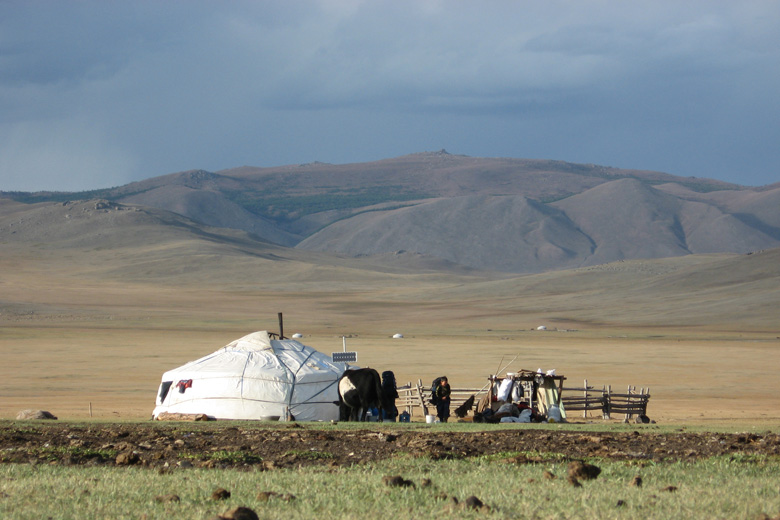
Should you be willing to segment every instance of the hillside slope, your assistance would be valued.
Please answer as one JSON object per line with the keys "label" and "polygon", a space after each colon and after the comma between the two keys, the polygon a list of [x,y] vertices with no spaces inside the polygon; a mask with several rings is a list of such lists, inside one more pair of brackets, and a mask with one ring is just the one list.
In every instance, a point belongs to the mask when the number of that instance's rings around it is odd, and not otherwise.
{"label": "hillside slope", "polygon": [[379,254],[402,250],[408,250],[476,268],[519,273],[539,272],[554,266],[559,268],[579,266],[582,258],[589,256],[593,247],[591,240],[574,226],[564,214],[552,207],[521,196],[499,196],[475,195],[428,201],[415,205],[393,210],[367,212],[331,225],[301,242],[297,247],[301,249],[321,251],[332,251],[354,256]]}
{"label": "hillside slope", "polygon": [[[780,248],[746,254],[694,254],[672,258],[623,261],[573,269],[517,276],[468,270],[421,255],[399,253],[357,258],[286,248],[257,240],[246,233],[203,226],[171,213],[143,207],[118,205],[104,201],[29,205],[0,200],[0,287],[0,322],[26,316],[170,313],[170,307],[185,306],[188,319],[232,319],[289,308],[324,326],[330,323],[348,324],[358,330],[370,330],[384,323],[403,323],[445,327],[454,320],[474,326],[517,328],[521,324],[545,322],[553,326],[570,327],[584,324],[662,326],[671,324],[695,327],[777,329],[777,310],[780,306]],[[533,202],[496,200],[489,203],[511,210],[524,204],[528,212],[542,211]],[[547,217],[553,230],[559,215],[555,213]],[[454,211],[468,211],[459,205]]]}
{"label": "hillside slope", "polygon": [[589,265],[625,259],[650,258],[660,258],[695,253],[728,252],[742,253],[764,248],[780,246],[780,241],[746,224],[734,216],[723,212],[714,205],[682,199],[664,193],[634,179],[624,179],[603,184],[582,193],[552,204],[563,211],[597,246],[592,255],[585,263]]}
{"label": "hillside slope", "polygon": [[99,197],[114,202],[169,210],[204,225],[245,231],[260,240],[311,251],[331,252],[356,257],[405,254],[441,263],[456,263],[466,268],[522,273],[541,272],[629,259],[654,258],[713,252],[741,253],[780,246],[780,185],[750,188],[703,178],[685,178],[663,173],[543,160],[468,157],[440,151],[414,154],[372,162],[340,165],[318,163],[264,168],[244,167],[212,172],[199,170],[169,174],[107,190],[77,194],[12,194],[18,201],[57,200]]}
{"label": "hillside slope", "polygon": [[432,200],[398,209],[378,210],[342,219],[310,236],[296,246],[301,249],[336,252],[356,256],[407,250],[444,259],[475,268],[518,273],[541,272],[638,258],[662,258],[698,253],[727,252],[743,253],[755,250],[780,246],[780,242],[765,219],[751,227],[743,212],[739,216],[725,213],[714,204],[682,199],[656,189],[637,179],[627,178],[600,184],[583,192],[546,205],[523,196],[476,195]]}

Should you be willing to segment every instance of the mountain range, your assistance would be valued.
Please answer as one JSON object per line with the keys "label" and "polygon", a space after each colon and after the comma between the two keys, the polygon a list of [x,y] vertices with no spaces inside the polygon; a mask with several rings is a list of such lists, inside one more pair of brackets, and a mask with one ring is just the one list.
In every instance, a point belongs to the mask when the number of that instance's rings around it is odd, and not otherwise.
{"label": "mountain range", "polygon": [[166,211],[170,225],[189,226],[179,216],[206,226],[244,231],[254,239],[305,252],[333,253],[349,257],[398,257],[461,268],[510,273],[532,273],[585,267],[624,260],[664,258],[706,253],[740,253],[780,247],[780,183],[761,187],[747,187],[704,178],[680,177],[664,173],[544,160],[466,157],[441,151],[414,154],[374,162],[340,165],[317,163],[264,168],[242,167],[213,172],[198,170],[169,174],[105,190],[76,193],[5,193],[1,196],[23,202],[36,202],[99,199],[111,203]]}

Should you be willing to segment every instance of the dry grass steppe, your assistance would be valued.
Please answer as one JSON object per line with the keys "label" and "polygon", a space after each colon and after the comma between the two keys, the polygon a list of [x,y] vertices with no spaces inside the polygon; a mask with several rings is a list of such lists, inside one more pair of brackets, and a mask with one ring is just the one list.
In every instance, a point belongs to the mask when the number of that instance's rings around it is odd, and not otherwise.
{"label": "dry grass steppe", "polygon": [[[325,352],[341,351],[343,335],[361,364],[395,372],[400,383],[447,374],[455,387],[481,387],[500,364],[518,356],[509,369],[556,369],[574,387],[582,384],[649,387],[652,394],[648,415],[660,422],[738,421],[756,425],[780,423],[777,388],[780,341],[780,249],[746,254],[699,255],[659,260],[621,262],[566,271],[520,276],[429,269],[414,258],[351,259],[291,250],[255,241],[239,233],[193,227],[185,220],[162,225],[163,216],[146,210],[93,212],[90,219],[112,219],[112,228],[83,226],[74,235],[46,220],[47,235],[35,235],[32,208],[0,204],[0,347],[4,362],[0,368],[0,418],[13,418],[21,408],[43,408],[62,418],[94,418],[133,419],[150,417],[161,372],[207,354],[250,331],[277,328],[277,312],[285,313],[285,333],[302,332],[305,343]],[[26,223],[33,228],[13,234]],[[399,331],[405,339],[390,338]],[[548,331],[533,330],[546,324]]]}

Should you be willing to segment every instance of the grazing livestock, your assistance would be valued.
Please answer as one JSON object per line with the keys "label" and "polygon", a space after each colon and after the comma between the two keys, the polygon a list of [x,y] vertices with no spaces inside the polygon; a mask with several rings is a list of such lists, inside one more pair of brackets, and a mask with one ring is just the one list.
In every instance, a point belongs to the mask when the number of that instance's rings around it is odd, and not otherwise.
{"label": "grazing livestock", "polygon": [[343,373],[338,383],[340,414],[341,420],[354,421],[365,421],[369,408],[377,408],[379,412],[378,420],[383,421],[383,410],[393,410],[394,404],[394,398],[390,395],[386,397],[381,385],[381,381],[377,371],[370,368],[362,368],[364,369],[348,370]]}

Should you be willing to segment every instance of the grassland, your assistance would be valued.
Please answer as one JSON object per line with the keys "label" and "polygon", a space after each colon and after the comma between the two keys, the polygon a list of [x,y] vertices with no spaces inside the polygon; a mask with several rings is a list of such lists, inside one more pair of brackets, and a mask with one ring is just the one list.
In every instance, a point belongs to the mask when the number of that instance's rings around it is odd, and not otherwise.
{"label": "grassland", "polygon": [[[734,421],[778,424],[777,397],[772,391],[780,365],[777,340],[765,333],[703,333],[699,331],[651,331],[625,330],[549,332],[511,329],[455,334],[438,331],[410,335],[407,328],[396,329],[407,334],[402,341],[386,336],[359,332],[356,326],[306,335],[305,342],[324,352],[341,351],[343,334],[349,349],[357,351],[360,365],[394,370],[400,384],[421,379],[426,382],[445,372],[456,387],[481,388],[486,382],[486,377],[517,356],[510,369],[553,369],[567,377],[569,386],[581,386],[586,378],[589,384],[623,390],[629,385],[651,389],[649,416],[657,421],[685,423]],[[259,326],[248,319],[241,323],[222,321],[192,323],[184,316],[168,317],[163,324],[152,312],[147,318],[107,319],[98,324],[72,323],[4,326],[0,332],[0,342],[5,362],[0,368],[0,385],[4,398],[0,404],[0,417],[11,418],[22,408],[47,409],[59,417],[72,419],[97,418],[136,419],[150,416],[161,372],[209,353]]]}
{"label": "grassland", "polygon": [[[76,241],[56,244],[51,236],[25,242],[4,241],[0,264],[0,419],[12,419],[20,409],[45,409],[65,420],[93,425],[136,424],[149,418],[162,372],[212,352],[251,331],[278,328],[277,312],[284,312],[286,334],[303,332],[305,343],[327,353],[341,350],[343,336],[361,365],[394,371],[400,383],[447,374],[453,386],[479,388],[502,365],[515,359],[508,369],[554,369],[572,384],[648,387],[652,396],[648,412],[656,427],[680,430],[778,432],[780,428],[777,375],[780,370],[776,255],[752,255],[732,264],[730,258],[706,257],[623,263],[584,270],[519,277],[406,269],[275,249],[245,251],[206,239],[185,239],[167,229],[148,228],[137,243],[110,233],[86,249]],[[250,506],[267,518],[353,517],[391,513],[401,519],[442,515],[550,518],[749,518],[780,513],[778,461],[773,454],[750,453],[663,462],[585,458],[603,468],[599,478],[576,488],[566,481],[563,459],[550,452],[542,462],[515,464],[510,447],[503,454],[450,460],[388,455],[384,461],[334,467],[323,464],[270,471],[227,469],[129,467],[62,465],[63,455],[79,456],[78,446],[58,454],[58,463],[0,464],[0,512],[4,518],[207,518],[236,505]],[[627,426],[590,416],[561,427],[620,432]],[[472,494],[491,507],[490,514],[457,509],[450,497],[463,500]],[[227,445],[212,453],[216,464],[238,457],[241,451]],[[415,487],[391,488],[381,480],[395,474],[415,482]],[[218,485],[232,492],[229,500],[215,503],[209,496]],[[295,500],[257,498],[261,490],[295,495]],[[154,497],[176,493],[180,502],[157,502]],[[628,485],[637,474],[644,478],[642,488]],[[545,479],[545,469],[558,478]]]}
{"label": "grassland", "polygon": [[[473,460],[431,461],[422,459],[392,458],[383,462],[336,469],[321,467],[277,471],[177,469],[166,473],[140,468],[67,467],[40,465],[0,465],[0,514],[9,519],[40,518],[65,519],[78,518],[211,518],[236,506],[252,508],[261,518],[286,519],[326,517],[348,519],[390,515],[394,518],[431,518],[442,515],[463,518],[579,518],[586,519],[759,518],[761,514],[776,515],[780,510],[778,460],[765,457],[721,457],[701,461],[639,465],[633,462],[590,461],[602,469],[598,478],[574,487],[566,478],[566,463],[528,464],[519,465],[508,462],[516,454],[510,453]],[[463,506],[468,497],[476,497],[488,507],[477,511]],[[391,487],[385,477],[398,475],[415,485]],[[230,491],[230,498],[215,501],[211,496],[218,487]],[[641,486],[631,485],[640,476]]]}

